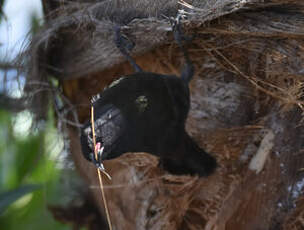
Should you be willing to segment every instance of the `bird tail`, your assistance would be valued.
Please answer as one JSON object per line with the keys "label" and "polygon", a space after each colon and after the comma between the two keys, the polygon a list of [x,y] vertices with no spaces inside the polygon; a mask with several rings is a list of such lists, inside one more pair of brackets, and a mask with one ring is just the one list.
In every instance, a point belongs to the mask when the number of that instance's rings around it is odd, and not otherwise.
{"label": "bird tail", "polygon": [[215,171],[217,164],[216,160],[214,157],[207,153],[202,149],[201,148],[200,152],[194,153],[189,154],[189,155],[186,159],[185,165],[186,165],[193,174],[197,174],[200,176],[207,176],[211,174]]}
{"label": "bird tail", "polygon": [[167,171],[173,174],[178,174],[176,175],[185,174],[204,176],[207,176],[211,174],[215,171],[217,164],[216,159],[212,156],[199,147],[192,139],[187,133],[184,140],[183,145],[184,146],[180,146],[180,151],[176,154],[174,158],[173,157],[167,158],[161,158],[160,161],[161,166]]}

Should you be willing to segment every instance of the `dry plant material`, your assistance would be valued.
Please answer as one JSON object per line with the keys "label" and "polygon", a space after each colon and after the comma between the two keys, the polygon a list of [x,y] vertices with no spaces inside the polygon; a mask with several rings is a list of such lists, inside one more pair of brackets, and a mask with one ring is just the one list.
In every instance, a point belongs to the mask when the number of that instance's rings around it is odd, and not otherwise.
{"label": "dry plant material", "polygon": [[[98,177],[99,179],[100,189],[101,191],[104,204],[106,215],[109,227],[110,230],[112,230],[112,226],[110,217],[109,212],[105,195],[103,183],[100,171],[101,171],[110,179],[111,179],[110,175],[103,170],[99,170],[99,168],[97,168]],[[94,152],[96,159],[98,159],[97,155],[100,148],[100,143],[97,147],[96,144],[96,140],[94,122],[94,108],[95,107],[91,106],[91,116],[92,134],[94,148]],[[103,147],[102,146],[101,151],[103,151]],[[100,165],[104,168],[102,164]]]}
{"label": "dry plant material", "polygon": [[274,142],[275,136],[272,130],[269,130],[263,139],[256,154],[252,159],[249,165],[249,169],[250,169],[256,172],[256,174],[260,173],[262,170],[264,166],[268,156],[272,149],[274,145]]}
{"label": "dry plant material", "polygon": [[[197,30],[199,35],[190,45],[191,57],[195,62],[197,79],[205,82],[238,83],[245,91],[229,100],[246,108],[246,113],[238,109],[229,115],[231,110],[219,106],[215,107],[224,118],[233,119],[235,114],[242,114],[235,121],[212,119],[205,115],[206,108],[197,106],[198,118],[192,116],[189,120],[194,124],[201,122],[210,123],[210,129],[201,126],[192,125],[189,131],[195,133],[200,144],[216,154],[220,166],[214,176],[199,182],[201,189],[194,198],[188,196],[192,188],[177,197],[172,196],[179,185],[174,181],[170,184],[162,180],[164,172],[157,168],[157,158],[152,163],[134,165],[141,159],[132,155],[109,162],[108,166],[116,179],[107,198],[112,201],[109,205],[113,227],[119,229],[160,229],[162,225],[168,227],[163,229],[218,229],[222,227],[227,230],[262,229],[304,229],[303,197],[300,198],[295,207],[289,205],[288,187],[303,171],[303,158],[298,154],[303,147],[300,138],[303,134],[298,118],[300,112],[295,104],[303,110],[303,37],[304,33],[303,0],[279,0],[259,1],[249,0],[235,1],[231,0],[179,1],[164,0],[156,1],[138,0],[118,1],[91,1],[75,1],[75,5],[65,5],[60,16],[47,22],[44,31],[34,35],[31,48],[30,74],[27,78],[28,86],[30,81],[42,81],[48,72],[64,83],[63,88],[64,95],[71,101],[71,106],[65,106],[65,111],[80,105],[89,104],[88,99],[119,76],[131,73],[130,66],[124,63],[113,42],[112,26],[124,20],[126,34],[137,42],[134,51],[138,64],[148,71],[169,74],[178,72],[181,55],[175,46],[168,52],[172,38],[167,18],[174,16],[179,8],[187,12],[186,30],[190,33]],[[260,147],[267,147],[260,159],[266,160],[267,167],[262,163],[256,169],[264,170],[257,174],[248,168],[248,162],[253,154],[258,152]],[[272,149],[261,142],[260,128],[245,128],[248,124],[271,130],[275,135]],[[87,168],[81,157],[75,157],[81,175],[91,182],[97,179]],[[76,132],[69,128],[73,156],[81,156],[81,150],[77,148],[79,140]],[[77,112],[81,123],[89,116],[87,109],[78,108]],[[203,99],[203,94],[195,93],[201,90],[194,81],[192,93],[197,95],[197,101]],[[211,89],[207,98],[222,98]],[[96,202],[101,198],[98,190],[93,194]],[[237,160],[246,153],[248,157],[242,163]],[[180,205],[185,197],[191,203],[184,206]],[[30,93],[36,90],[32,87],[28,87]],[[103,209],[102,204],[98,203],[98,208]],[[38,101],[44,102],[39,94]],[[282,209],[277,204],[284,204]],[[40,108],[38,103],[32,104]],[[285,203],[278,202],[281,198]],[[149,161],[152,156],[146,157]],[[182,219],[184,226],[180,225]]]}
{"label": "dry plant material", "polygon": [[[289,87],[288,90],[283,88],[279,86],[268,82],[256,76],[250,76],[244,73],[224,55],[216,49],[216,48],[209,44],[209,45],[216,54],[221,58],[222,58],[225,63],[233,69],[225,68],[225,66],[205,47],[203,47],[206,52],[211,56],[214,57],[217,63],[218,64],[230,72],[243,77],[246,79],[259,90],[264,93],[283,102],[288,105],[292,104],[299,106],[303,111],[303,107],[304,103],[298,98],[302,98],[302,93],[303,83],[299,83],[295,86],[293,88]],[[281,93],[281,94],[273,92],[275,90]],[[271,89],[267,89],[267,87],[269,88]]]}

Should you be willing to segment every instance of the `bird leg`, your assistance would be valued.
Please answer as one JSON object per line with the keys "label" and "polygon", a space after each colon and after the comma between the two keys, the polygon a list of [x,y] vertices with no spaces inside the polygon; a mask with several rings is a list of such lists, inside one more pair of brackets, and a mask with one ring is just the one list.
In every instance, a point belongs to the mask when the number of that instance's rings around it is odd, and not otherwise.
{"label": "bird leg", "polygon": [[119,26],[115,26],[114,30],[115,34],[115,38],[114,40],[117,47],[121,52],[123,55],[129,62],[135,70],[135,72],[142,72],[142,70],[136,63],[134,59],[130,56],[129,52],[134,48],[135,44],[131,41],[125,36],[121,34],[121,29]]}
{"label": "bird leg", "polygon": [[180,48],[184,56],[186,62],[181,74],[181,78],[188,83],[190,82],[194,74],[194,67],[190,58],[189,57],[187,49],[184,47],[183,42],[191,40],[190,38],[185,36],[183,33],[180,20],[182,16],[180,13],[175,19],[172,26],[174,38],[176,42]]}

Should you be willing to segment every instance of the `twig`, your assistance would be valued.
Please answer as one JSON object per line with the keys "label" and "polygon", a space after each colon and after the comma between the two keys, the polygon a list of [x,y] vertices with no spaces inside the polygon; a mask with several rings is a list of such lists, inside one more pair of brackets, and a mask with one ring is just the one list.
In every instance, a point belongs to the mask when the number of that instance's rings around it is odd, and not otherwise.
{"label": "twig", "polygon": [[[103,183],[100,171],[97,167],[98,178],[99,178],[100,189],[102,194],[102,198],[103,198],[106,215],[109,227],[110,230],[112,230],[112,226],[111,222],[108,208],[105,196]],[[92,133],[94,149],[95,158],[97,159],[97,155],[96,140],[95,132],[94,121],[94,108],[95,107],[91,106],[91,119]]]}
{"label": "twig", "polygon": [[[304,102],[297,100],[296,99],[292,101],[288,100],[288,98],[285,94],[286,97],[280,96],[266,89],[259,85],[259,83],[261,83],[278,90],[286,94],[284,89],[281,88],[265,81],[257,78],[258,77],[254,78],[245,74],[236,66],[231,62],[230,62],[228,58],[223,55],[222,53],[217,50],[213,49],[216,53],[218,55],[222,58],[223,58],[225,62],[233,68],[234,70],[229,69],[224,67],[226,69],[231,72],[235,74],[238,74],[246,79],[251,83],[259,90],[275,98],[287,103],[295,104],[301,108],[302,110],[304,107]],[[204,47],[203,47],[205,51],[216,59],[216,62],[223,66],[220,62],[218,62],[214,55]]]}
{"label": "twig", "polygon": [[5,70],[18,69],[19,67],[18,65],[8,62],[4,62],[0,61],[0,69]]}
{"label": "twig", "polygon": [[22,98],[14,98],[4,94],[0,93],[0,108],[2,108],[9,111],[14,112],[19,112],[23,111],[27,108],[26,104],[26,100]]}

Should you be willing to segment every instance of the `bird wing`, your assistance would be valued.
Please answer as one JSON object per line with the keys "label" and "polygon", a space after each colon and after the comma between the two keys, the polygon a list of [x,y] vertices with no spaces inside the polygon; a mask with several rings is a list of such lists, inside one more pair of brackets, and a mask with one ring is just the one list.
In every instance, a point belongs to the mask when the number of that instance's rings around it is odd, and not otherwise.
{"label": "bird wing", "polygon": [[[94,107],[95,112],[94,117],[94,124],[95,128],[96,142],[100,142],[105,148],[105,154],[110,151],[114,147],[116,142],[124,135],[126,128],[126,121],[122,113],[117,107],[112,104],[105,104],[107,105],[95,106]],[[91,122],[88,122],[83,129],[83,135],[86,139],[86,144],[92,152],[93,150],[93,142],[92,137]]]}

